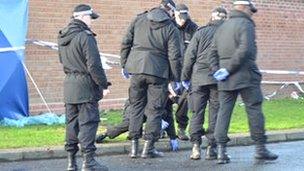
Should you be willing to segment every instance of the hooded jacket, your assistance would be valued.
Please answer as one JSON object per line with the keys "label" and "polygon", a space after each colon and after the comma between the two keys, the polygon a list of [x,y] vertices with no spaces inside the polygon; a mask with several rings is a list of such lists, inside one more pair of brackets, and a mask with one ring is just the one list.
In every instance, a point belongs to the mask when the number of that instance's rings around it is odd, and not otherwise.
{"label": "hooded jacket", "polygon": [[255,32],[255,24],[249,15],[243,12],[236,10],[231,11],[229,19],[224,22],[217,30],[214,37],[209,56],[211,69],[214,71],[220,68],[226,68],[230,74],[226,80],[218,82],[218,89],[220,90],[229,91],[236,90],[253,86],[259,85],[261,81],[262,77],[261,73],[260,73],[256,63],[256,58],[257,52]]}
{"label": "hooded jacket", "polygon": [[107,89],[107,79],[101,63],[99,52],[95,38],[94,39],[95,34],[89,29],[85,23],[79,20],[75,19],[69,23],[67,27],[59,31],[58,39],[59,57],[60,61],[63,65],[63,69],[65,74],[66,74],[64,82],[64,102],[72,104],[89,102],[92,101],[99,101],[102,97],[102,93],[103,89]]}
{"label": "hooded jacket", "polygon": [[171,20],[169,16],[163,9],[159,8],[155,8],[147,12],[140,14],[132,21],[122,42],[121,53],[121,64],[122,68],[126,68],[130,74],[144,74],[172,80],[173,81],[179,81],[181,72],[181,62],[180,38],[178,29],[174,25]]}

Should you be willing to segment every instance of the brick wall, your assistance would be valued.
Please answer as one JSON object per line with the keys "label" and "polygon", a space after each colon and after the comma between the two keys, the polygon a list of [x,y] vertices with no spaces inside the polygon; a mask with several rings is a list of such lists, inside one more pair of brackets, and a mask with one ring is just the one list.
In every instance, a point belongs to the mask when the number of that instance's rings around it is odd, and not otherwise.
{"label": "brick wall", "polygon": [[[28,38],[56,42],[57,32],[69,22],[72,9],[76,4],[85,2],[91,4],[94,10],[101,14],[101,18],[94,22],[93,30],[98,34],[97,39],[101,51],[105,53],[119,54],[120,44],[122,38],[129,23],[136,14],[155,6],[159,3],[160,0],[152,0],[148,1],[140,0],[122,0],[118,1],[110,0],[90,0],[86,1],[72,0],[29,0],[29,27]],[[257,0],[256,3],[259,10],[258,14],[254,18],[257,25],[258,49],[258,62],[261,69],[304,70],[304,20],[304,2],[301,0]],[[56,52],[43,47],[39,47],[35,45],[28,45],[26,51],[26,63],[30,72],[52,110],[60,113],[63,111],[62,96],[62,84],[64,76]],[[127,93],[128,81],[121,79],[120,72],[120,68],[115,67],[107,72],[109,79],[113,84],[111,88],[111,94],[102,100],[102,108],[121,108],[123,99],[127,97]],[[230,9],[231,5],[230,0],[182,0],[176,2],[184,2],[189,6],[192,18],[200,25],[204,25],[208,22],[211,10],[216,6],[222,3]],[[32,82],[28,81],[29,85],[31,113],[37,113],[46,111],[46,110]],[[303,76],[293,76],[279,75],[277,76],[266,74],[264,80],[288,81],[295,80],[303,81]]]}

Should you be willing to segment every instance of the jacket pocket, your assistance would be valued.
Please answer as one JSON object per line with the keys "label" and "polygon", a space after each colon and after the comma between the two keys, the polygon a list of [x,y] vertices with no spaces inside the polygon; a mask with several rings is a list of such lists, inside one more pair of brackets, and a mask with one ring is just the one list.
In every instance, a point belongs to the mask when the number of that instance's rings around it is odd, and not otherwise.
{"label": "jacket pocket", "polygon": [[64,94],[65,100],[66,102],[75,103],[80,103],[85,101],[89,101],[93,99],[92,84],[89,83],[91,83],[88,76],[81,75],[77,75],[71,74],[72,75],[67,75],[64,81]]}
{"label": "jacket pocket", "polygon": [[79,118],[79,124],[81,125],[86,124],[92,122],[98,123],[100,120],[99,112],[98,107],[98,102],[96,101],[91,101],[93,102],[89,102],[81,104],[80,109],[79,115],[78,120]]}
{"label": "jacket pocket", "polygon": [[258,82],[258,83],[262,81],[262,76],[261,72],[257,69],[251,69],[251,71],[253,82]]}

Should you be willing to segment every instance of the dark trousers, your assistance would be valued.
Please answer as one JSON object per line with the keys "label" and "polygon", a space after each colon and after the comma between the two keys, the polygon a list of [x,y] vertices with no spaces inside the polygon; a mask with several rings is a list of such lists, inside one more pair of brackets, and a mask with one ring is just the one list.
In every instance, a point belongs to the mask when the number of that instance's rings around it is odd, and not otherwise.
{"label": "dark trousers", "polygon": [[[124,109],[123,112],[123,119],[121,123],[112,127],[108,127],[106,133],[110,139],[114,139],[115,138],[123,133],[127,132],[129,128],[130,103],[128,98],[125,103]],[[177,138],[174,122],[173,113],[173,106],[174,102],[170,99],[168,98],[165,108],[165,113],[162,115],[162,119],[167,122],[169,123],[169,125],[165,130],[167,133],[170,139],[174,139]],[[147,121],[146,120],[146,118],[144,115],[144,119],[143,122]]]}
{"label": "dark trousers", "polygon": [[136,139],[140,138],[140,131],[142,126],[143,120],[143,115],[141,111],[144,109],[147,118],[144,138],[145,140],[156,141],[159,139],[161,126],[161,118],[165,111],[165,103],[167,99],[167,80],[165,79],[149,75],[138,74],[131,76],[131,81],[129,91],[130,107],[131,107],[129,131],[129,138]]}
{"label": "dark trousers", "polygon": [[177,137],[175,127],[173,115],[173,106],[174,102],[169,98],[168,97],[165,108],[165,112],[163,116],[162,115],[163,120],[169,123],[169,125],[165,130],[167,133],[170,139],[176,139]]}
{"label": "dark trousers", "polygon": [[65,104],[66,110],[66,142],[65,147],[66,151],[71,152],[75,152],[79,150],[78,145],[79,142],[80,144],[82,153],[88,153],[96,151],[95,143],[94,145],[97,130],[99,121],[100,121],[98,107],[98,102],[86,102],[88,103],[74,104]]}
{"label": "dark trousers", "polygon": [[179,97],[178,102],[177,110],[176,111],[175,116],[178,127],[178,128],[182,129],[186,129],[187,127],[189,118],[188,117],[188,91],[184,90],[181,96]]}
{"label": "dark trousers", "polygon": [[264,125],[265,125],[264,116],[262,112],[262,105],[263,97],[262,92],[260,86],[253,86],[242,89],[233,91],[219,91],[220,107],[217,120],[215,131],[215,136],[217,143],[226,143],[230,140],[227,135],[231,118],[231,116],[238,94],[240,94],[242,99],[244,103],[248,118],[249,125],[251,137],[256,143],[262,144],[266,142],[265,130]]}
{"label": "dark trousers", "polygon": [[[106,133],[110,139],[113,139],[122,134],[128,131],[129,130],[130,116],[130,102],[128,98],[125,103],[125,104],[123,112],[123,119],[121,123],[112,127],[108,127]],[[143,120],[143,124],[146,120],[146,117],[144,116]],[[144,115],[144,110],[142,111],[142,115]],[[142,127],[141,129],[141,137],[142,135]]]}
{"label": "dark trousers", "polygon": [[123,112],[122,116],[123,114],[123,119],[121,123],[117,125],[116,125],[113,127],[108,127],[107,130],[106,134],[107,134],[110,139],[114,139],[115,138],[121,134],[127,132],[129,128],[129,124],[130,110],[130,102],[128,98],[125,103]]}
{"label": "dark trousers", "polygon": [[[191,119],[190,122],[190,141],[193,143],[197,143],[201,144],[202,142],[201,136],[206,135],[208,142],[211,146],[215,144],[214,132],[217,118],[217,114],[219,109],[218,90],[216,85],[207,85],[205,86],[193,86],[190,94],[191,108],[193,114]],[[205,111],[208,101],[209,103],[209,107],[208,128],[206,132],[205,131],[203,127],[205,115]]]}

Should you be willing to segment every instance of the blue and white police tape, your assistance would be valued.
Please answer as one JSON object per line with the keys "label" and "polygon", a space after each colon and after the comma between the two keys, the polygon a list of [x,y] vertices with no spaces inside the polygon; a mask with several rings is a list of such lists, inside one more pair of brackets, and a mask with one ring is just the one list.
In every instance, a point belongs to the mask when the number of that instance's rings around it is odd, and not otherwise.
{"label": "blue and white police tape", "polygon": [[260,70],[260,72],[268,74],[272,74],[283,75],[287,75],[285,74],[290,75],[304,75],[304,71],[296,71],[280,70]]}
{"label": "blue and white police tape", "polygon": [[[28,44],[35,44],[40,46],[47,47],[54,50],[58,50],[58,46],[57,43],[49,42],[40,40],[32,39],[27,39],[26,42]],[[260,72],[270,74],[285,74],[300,75],[304,75],[304,71],[296,71],[278,70],[260,70]],[[118,55],[111,54],[105,53],[101,53],[99,54],[103,57],[110,57],[118,59],[121,57]],[[113,65],[119,65],[119,63],[113,61],[107,60],[106,62]],[[1,49],[0,51],[1,53]]]}
{"label": "blue and white police tape", "polygon": [[[120,63],[113,60],[107,59],[109,58],[120,59],[120,57],[121,56],[112,54],[104,53],[100,53],[101,60],[102,62],[103,68],[107,70],[113,68],[110,66],[119,66],[120,64]],[[49,48],[53,50],[58,50],[58,44],[56,43],[44,41],[32,39],[27,39],[26,42],[28,44],[34,44],[40,46]]]}
{"label": "blue and white police tape", "polygon": [[[278,92],[285,88],[286,88],[291,85],[295,86],[298,90],[300,93],[304,93],[304,91],[301,86],[301,85],[299,84],[304,82],[292,81],[288,81],[284,82],[283,80],[283,82],[279,81],[262,81],[262,84],[264,84],[277,85],[275,84],[281,85],[280,88],[279,88],[272,93],[264,96],[265,99],[268,100],[269,100],[278,94]],[[291,97],[294,98],[295,98],[295,94],[296,94],[298,93],[294,91],[291,93]]]}
{"label": "blue and white police tape", "polygon": [[21,47],[4,47],[0,48],[0,53],[3,52],[17,51],[21,50],[25,50],[25,47],[23,46],[19,46]]}
{"label": "blue and white police tape", "polygon": [[[269,99],[276,95],[279,90],[281,90],[290,85],[294,85],[301,93],[304,93],[299,81],[262,81],[262,84],[275,84],[282,85],[280,88],[269,95],[265,96],[266,99]],[[119,66],[120,64],[117,60],[117,62],[113,60],[108,59],[108,58],[117,59],[115,60],[120,59],[119,55],[110,54],[106,53],[100,53],[101,59],[104,69],[109,69],[113,68],[110,66]],[[300,75],[304,75],[304,71],[299,71],[279,70],[260,70],[261,73],[271,74],[280,75],[293,75],[297,76]],[[32,39],[27,39],[26,43],[30,44],[34,44],[40,46],[46,47],[54,50],[58,50],[58,46],[56,43],[38,40]],[[24,49],[24,47],[14,47],[12,48],[0,48],[0,52],[9,51],[14,51]],[[177,95],[170,86],[170,83],[168,88],[169,88],[170,93],[174,96],[178,96]]]}
{"label": "blue and white police tape", "polygon": [[[280,85],[282,86],[276,90],[272,93],[268,95],[265,95],[265,99],[269,100],[278,94],[278,92],[287,87],[290,85],[294,85],[298,90],[299,92],[304,93],[304,91],[301,86],[301,85],[299,84],[304,82],[294,81],[262,81],[262,84]],[[304,75],[304,71],[299,71],[281,70],[260,70],[260,72],[268,74],[279,75],[293,75],[295,76]],[[294,98],[296,97],[296,92],[292,92],[291,96]]]}

